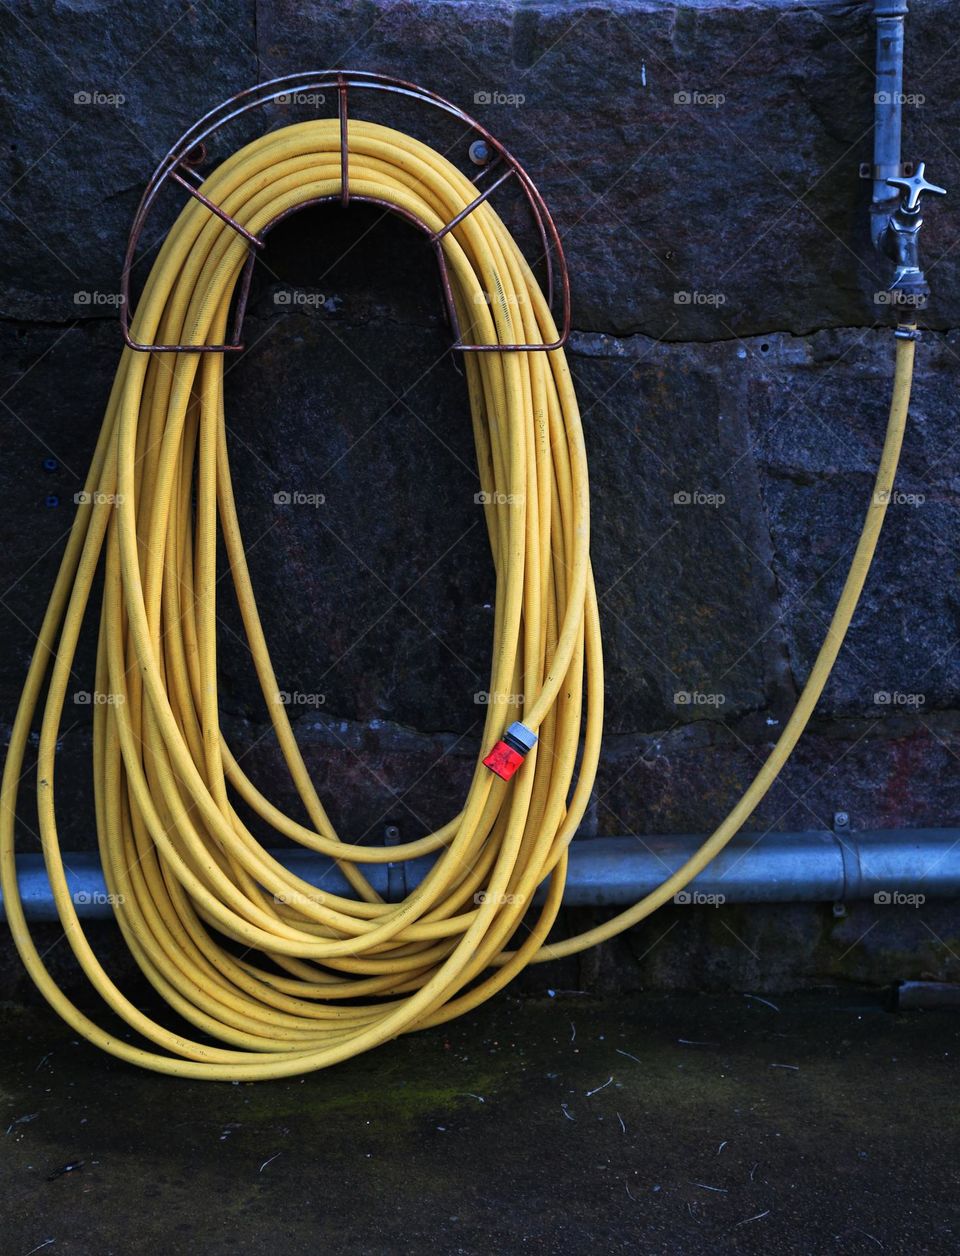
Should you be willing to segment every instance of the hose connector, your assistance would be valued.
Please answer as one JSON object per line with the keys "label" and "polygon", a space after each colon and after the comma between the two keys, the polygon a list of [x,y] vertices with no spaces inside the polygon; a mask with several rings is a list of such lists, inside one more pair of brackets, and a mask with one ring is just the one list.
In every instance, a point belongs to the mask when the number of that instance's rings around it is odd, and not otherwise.
{"label": "hose connector", "polygon": [[510,780],[523,762],[526,756],[538,741],[537,735],[521,722],[513,722],[483,761],[484,765],[505,781]]}

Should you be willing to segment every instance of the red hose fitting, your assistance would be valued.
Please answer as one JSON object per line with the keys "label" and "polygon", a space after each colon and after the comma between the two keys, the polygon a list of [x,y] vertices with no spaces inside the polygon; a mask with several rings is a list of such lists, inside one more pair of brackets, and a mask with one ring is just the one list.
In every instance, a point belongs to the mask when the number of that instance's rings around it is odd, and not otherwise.
{"label": "red hose fitting", "polygon": [[505,781],[510,780],[538,740],[536,735],[522,723],[516,721],[508,728],[503,737],[483,760],[484,765]]}

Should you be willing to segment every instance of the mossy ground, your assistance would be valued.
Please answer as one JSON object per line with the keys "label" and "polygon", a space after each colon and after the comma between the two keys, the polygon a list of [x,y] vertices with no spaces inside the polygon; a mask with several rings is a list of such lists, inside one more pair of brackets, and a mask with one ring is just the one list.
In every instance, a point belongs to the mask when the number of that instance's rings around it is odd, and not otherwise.
{"label": "mossy ground", "polygon": [[762,1001],[743,996],[642,995],[616,1002],[566,994],[542,1000],[504,998],[444,1028],[406,1037],[335,1069],[288,1081],[238,1085],[181,1083],[124,1067],[88,1047],[44,1010],[7,1008],[0,1019],[4,1045],[1,1086],[2,1256],[49,1250],[52,1256],[219,1253],[578,1252],[932,1254],[960,1252],[960,1115],[954,1096],[960,1052],[960,1021],[951,1013],[892,1014],[872,992],[825,990]]}

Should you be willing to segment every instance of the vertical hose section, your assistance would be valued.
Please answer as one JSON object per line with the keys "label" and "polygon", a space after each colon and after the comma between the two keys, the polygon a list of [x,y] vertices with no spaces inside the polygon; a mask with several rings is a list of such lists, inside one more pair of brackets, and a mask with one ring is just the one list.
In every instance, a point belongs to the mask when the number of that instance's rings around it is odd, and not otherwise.
{"label": "vertical hose section", "polygon": [[[837,610],[800,700],[772,753],[731,814],[691,860],[655,892],[602,927],[561,943],[546,943],[562,899],[567,854],[596,778],[602,718],[602,664],[596,595],[590,566],[587,468],[579,415],[564,352],[468,354],[465,359],[477,457],[497,586],[492,667],[482,753],[503,733],[506,694],[525,694],[522,719],[540,738],[509,785],[477,762],[461,812],[434,833],[401,846],[370,848],[340,838],[313,788],[279,695],[249,578],[235,505],[225,436],[222,355],[123,353],[88,477],[25,685],[4,770],[0,826],[0,876],[10,927],[23,962],[46,999],[74,1029],[121,1060],[191,1078],[249,1080],[294,1075],[336,1063],[400,1034],[448,1020],[488,999],[528,963],[572,954],[632,926],[677,892],[729,841],[764,795],[798,739],[827,679],[860,595],[892,487],[908,406],[914,347],[901,339],[889,424],[874,492]],[[101,558],[106,569],[97,650],[95,703],[93,769],[100,855],[123,937],[148,980],[198,1039],[163,1028],[124,996],[95,957],[71,902],[58,843],[54,797],[56,743],[81,624]],[[242,237],[193,199],[171,229],[146,283],[131,332],[142,343],[219,343],[225,336],[230,300],[248,251]],[[442,239],[461,326],[478,344],[551,343],[557,331],[532,272],[489,203],[483,203]],[[254,234],[298,205],[340,192],[339,129],[325,119],[276,130],[239,151],[208,177],[202,192]],[[308,822],[284,815],[247,777],[219,730],[216,656],[217,530],[221,532],[263,698]],[[87,977],[119,1020],[115,1031],[103,1030],[60,992],[30,937],[17,889],[13,832],[17,792],[34,715],[47,681],[38,756],[38,822],[48,874],[65,934]],[[474,199],[477,189],[443,157],[414,139],[377,124],[349,123],[350,194],[380,197],[438,230]],[[279,835],[338,860],[354,888],[352,898],[331,894],[296,877],[267,853],[233,807],[238,797]],[[362,866],[434,853],[434,868],[402,903],[388,905],[369,887]],[[549,892],[537,917],[524,920],[535,888],[549,877]],[[149,1045],[128,1043],[122,1021]]]}

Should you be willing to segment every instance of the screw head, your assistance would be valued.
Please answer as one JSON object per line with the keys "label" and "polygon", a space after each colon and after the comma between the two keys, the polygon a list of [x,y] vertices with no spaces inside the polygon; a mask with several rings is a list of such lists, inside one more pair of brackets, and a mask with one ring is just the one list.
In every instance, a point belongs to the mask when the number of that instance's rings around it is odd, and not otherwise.
{"label": "screw head", "polygon": [[478,139],[471,144],[468,153],[470,160],[476,165],[483,166],[489,163],[493,155],[490,145],[484,139]]}
{"label": "screw head", "polygon": [[843,811],[839,811],[834,814],[834,827],[839,829],[842,828],[848,828],[850,823],[849,813]]}

